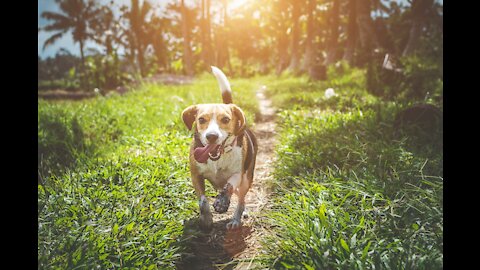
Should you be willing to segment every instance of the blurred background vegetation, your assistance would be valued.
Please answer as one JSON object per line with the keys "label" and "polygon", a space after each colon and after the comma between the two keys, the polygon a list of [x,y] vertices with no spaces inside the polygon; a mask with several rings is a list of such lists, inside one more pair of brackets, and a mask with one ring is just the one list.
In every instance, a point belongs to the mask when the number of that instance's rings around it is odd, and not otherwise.
{"label": "blurred background vegetation", "polygon": [[[70,35],[80,50],[74,53],[62,47],[53,57],[38,57],[38,91],[53,89],[72,91],[112,90],[149,77],[154,77],[160,74],[172,74],[193,76],[209,70],[210,65],[215,65],[231,76],[246,77],[258,74],[279,74],[286,73],[296,76],[304,74],[315,80],[325,80],[328,66],[344,61],[353,67],[367,68],[367,86],[373,94],[391,99],[399,96],[416,99],[423,99],[428,95],[440,95],[436,89],[443,88],[443,1],[425,0],[398,1],[376,0],[268,0],[251,1],[247,0],[219,1],[202,0],[194,1],[183,0],[175,1],[117,1],[55,0],[60,11],[43,11],[41,17],[49,22],[39,28],[39,32],[47,32],[49,36],[42,45],[44,49],[53,44],[66,35]],[[98,46],[90,47],[85,46],[87,41]]]}

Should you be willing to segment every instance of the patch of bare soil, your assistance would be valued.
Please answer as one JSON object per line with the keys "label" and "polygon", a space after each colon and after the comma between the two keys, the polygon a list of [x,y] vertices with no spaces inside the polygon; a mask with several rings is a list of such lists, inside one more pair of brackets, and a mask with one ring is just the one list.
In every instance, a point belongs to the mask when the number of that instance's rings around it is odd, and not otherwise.
{"label": "patch of bare soil", "polygon": [[[129,91],[125,86],[119,86],[114,89],[99,89],[97,93],[94,91],[87,91],[83,90],[69,91],[62,89],[58,89],[46,90],[38,91],[38,98],[52,100],[80,100],[88,98],[92,98],[98,95],[107,96],[117,94],[121,95]],[[158,74],[149,78],[145,78],[144,81],[148,82],[161,84],[168,85],[180,85],[191,84],[194,78],[192,76],[188,76],[172,74]],[[134,82],[130,85],[133,86],[138,85],[138,82]]]}
{"label": "patch of bare soil", "polygon": [[60,89],[56,90],[52,90],[38,91],[38,98],[52,100],[80,100],[88,98],[91,98],[95,96],[95,92],[74,91],[68,91]]}
{"label": "patch of bare soil", "polygon": [[[237,197],[233,194],[229,208],[226,213],[220,214],[212,211],[214,224],[211,232],[207,233],[198,231],[198,222],[197,218],[187,221],[184,225],[184,235],[187,245],[192,252],[191,254],[185,254],[177,264],[177,269],[252,269],[259,266],[254,264],[254,259],[263,252],[259,240],[269,232],[262,218],[262,214],[268,208],[270,191],[267,183],[271,180],[272,166],[274,159],[274,150],[276,142],[275,123],[275,110],[271,105],[271,101],[264,95],[264,89],[260,89],[256,94],[260,104],[260,118],[253,128],[257,138],[259,147],[256,162],[253,185],[245,197],[246,204],[242,228],[235,230],[226,230],[226,225],[232,217],[237,205]],[[214,198],[209,198],[209,203],[213,206]]]}
{"label": "patch of bare soil", "polygon": [[193,76],[180,75],[172,74],[158,74],[146,79],[145,80],[149,82],[153,82],[168,85],[178,85],[191,84],[193,81]]}

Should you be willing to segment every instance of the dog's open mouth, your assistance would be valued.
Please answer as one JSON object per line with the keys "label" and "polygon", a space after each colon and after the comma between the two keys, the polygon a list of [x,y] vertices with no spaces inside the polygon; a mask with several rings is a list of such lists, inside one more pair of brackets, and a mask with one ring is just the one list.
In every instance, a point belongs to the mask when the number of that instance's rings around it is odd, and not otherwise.
{"label": "dog's open mouth", "polygon": [[194,157],[196,161],[202,163],[206,163],[209,158],[213,160],[218,160],[220,157],[221,153],[220,149],[221,145],[217,144],[207,144],[207,145],[203,147],[199,147],[194,150]]}

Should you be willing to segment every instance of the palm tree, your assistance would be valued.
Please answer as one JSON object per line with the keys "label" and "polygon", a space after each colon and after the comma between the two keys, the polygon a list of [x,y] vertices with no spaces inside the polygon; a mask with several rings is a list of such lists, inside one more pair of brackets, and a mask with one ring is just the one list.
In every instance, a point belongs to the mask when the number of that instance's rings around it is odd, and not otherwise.
{"label": "palm tree", "polygon": [[327,42],[327,56],[325,60],[325,65],[329,65],[335,62],[337,59],[336,54],[337,56],[338,44],[339,32],[340,0],[333,0],[332,8],[330,11],[330,23],[329,21],[330,27],[330,35]]}
{"label": "palm tree", "polygon": [[147,20],[152,9],[152,5],[146,0],[141,5],[139,0],[131,0],[131,6],[130,10],[124,8],[124,15],[127,19],[129,23],[129,33],[127,33],[127,38],[133,58],[133,54],[136,54],[140,74],[143,78],[146,74],[145,57],[144,55],[149,43]]}
{"label": "palm tree", "polygon": [[403,51],[402,56],[406,56],[413,53],[418,44],[426,18],[428,17],[428,13],[434,5],[434,0],[412,0],[410,10],[411,17],[410,22],[411,20],[411,26],[408,41]]}
{"label": "palm tree", "polygon": [[314,61],[315,53],[313,44],[314,36],[315,36],[314,21],[315,18],[314,11],[316,8],[317,0],[308,0],[307,13],[307,22],[306,31],[307,33],[305,41],[305,48],[304,59],[302,65],[301,70],[308,73]]}
{"label": "palm tree", "polygon": [[191,76],[194,72],[193,67],[192,54],[190,38],[191,32],[190,34],[190,29],[189,25],[191,21],[191,18],[189,18],[188,13],[187,7],[185,5],[184,0],[181,0],[181,15],[182,25],[183,47],[183,57],[184,67],[186,74]]}
{"label": "palm tree", "polygon": [[93,34],[91,38],[94,41],[105,48],[105,54],[103,57],[103,65],[105,80],[105,88],[111,88],[117,85],[120,76],[119,59],[117,51],[119,45],[123,45],[122,40],[123,29],[116,19],[112,10],[108,5],[102,5],[97,10],[98,14],[91,22],[91,27]]}
{"label": "palm tree", "polygon": [[44,42],[43,50],[48,46],[53,44],[65,34],[71,31],[74,42],[78,42],[80,46],[80,51],[82,67],[83,72],[85,66],[84,47],[85,41],[90,37],[90,33],[88,31],[88,24],[96,15],[97,11],[96,11],[94,2],[90,0],[86,3],[82,0],[56,0],[55,2],[59,5],[61,12],[59,13],[46,11],[41,14],[41,17],[54,22],[42,28],[45,31],[54,31],[58,32],[54,34]]}
{"label": "palm tree", "polygon": [[292,13],[291,18],[293,22],[291,34],[290,46],[291,48],[291,55],[290,64],[288,68],[294,74],[298,73],[300,66],[300,60],[301,56],[300,54],[299,47],[301,31],[300,19],[301,13],[301,7],[302,3],[298,1],[291,1],[292,9]]}

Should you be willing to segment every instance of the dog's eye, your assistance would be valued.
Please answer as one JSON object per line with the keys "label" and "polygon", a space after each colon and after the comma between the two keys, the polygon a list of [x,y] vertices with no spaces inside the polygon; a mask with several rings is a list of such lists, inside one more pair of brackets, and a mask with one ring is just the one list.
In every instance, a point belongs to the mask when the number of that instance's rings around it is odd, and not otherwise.
{"label": "dog's eye", "polygon": [[198,119],[198,120],[200,124],[204,124],[206,122],[205,118],[201,117]]}
{"label": "dog's eye", "polygon": [[228,124],[230,120],[228,117],[223,117],[221,121],[223,122],[221,123]]}

